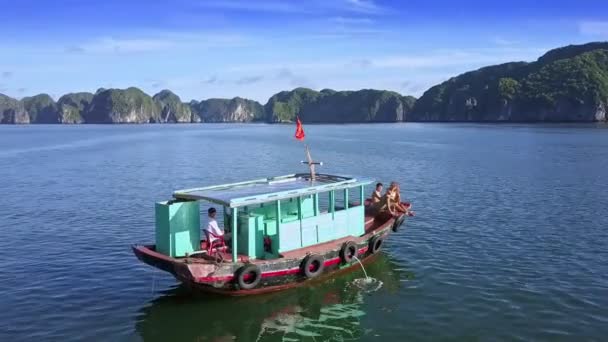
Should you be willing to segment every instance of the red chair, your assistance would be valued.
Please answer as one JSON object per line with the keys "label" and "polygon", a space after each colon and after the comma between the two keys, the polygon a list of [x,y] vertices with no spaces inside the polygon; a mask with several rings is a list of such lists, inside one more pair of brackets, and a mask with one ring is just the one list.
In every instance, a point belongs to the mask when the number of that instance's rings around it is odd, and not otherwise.
{"label": "red chair", "polygon": [[[207,244],[206,248],[208,255],[212,255],[212,252],[216,251],[226,252],[227,250],[227,246],[224,239],[224,236],[222,235],[219,236],[206,230],[204,230],[206,238]],[[216,239],[211,242],[210,242],[212,237]]]}

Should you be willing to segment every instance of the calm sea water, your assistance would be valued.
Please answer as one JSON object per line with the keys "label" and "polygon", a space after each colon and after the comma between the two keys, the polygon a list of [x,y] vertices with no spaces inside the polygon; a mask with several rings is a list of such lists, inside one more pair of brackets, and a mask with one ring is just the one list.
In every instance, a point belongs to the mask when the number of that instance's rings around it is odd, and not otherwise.
{"label": "calm sea water", "polygon": [[461,340],[607,340],[608,329],[608,128],[595,126],[393,124],[389,125],[304,125],[314,158],[326,162],[321,171],[368,175],[385,182],[396,180],[402,183],[404,197],[412,201],[417,214],[404,230],[392,235],[380,258],[367,271],[383,283],[382,289],[368,294],[352,284],[363,275],[361,270],[323,284],[264,296],[232,299],[195,295],[181,288],[170,275],[140,263],[130,252],[130,244],[153,242],[154,201],[167,200],[175,189],[303,171],[303,146],[292,138],[294,126],[274,125],[13,126],[0,126],[0,330],[0,340],[215,341],[337,341],[352,340],[385,341],[454,339]]}

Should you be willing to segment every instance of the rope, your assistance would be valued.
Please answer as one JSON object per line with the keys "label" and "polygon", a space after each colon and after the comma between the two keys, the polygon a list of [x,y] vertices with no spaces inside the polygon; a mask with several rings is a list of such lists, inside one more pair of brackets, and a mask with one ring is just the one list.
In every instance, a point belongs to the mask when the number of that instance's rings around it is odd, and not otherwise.
{"label": "rope", "polygon": [[151,296],[154,296],[155,290],[156,272],[157,271],[153,270],[152,287],[151,292]]}

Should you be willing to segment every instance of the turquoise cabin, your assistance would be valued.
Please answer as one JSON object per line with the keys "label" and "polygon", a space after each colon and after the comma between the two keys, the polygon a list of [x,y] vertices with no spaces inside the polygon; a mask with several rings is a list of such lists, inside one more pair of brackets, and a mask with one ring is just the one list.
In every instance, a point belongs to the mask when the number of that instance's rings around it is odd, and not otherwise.
{"label": "turquoise cabin", "polygon": [[365,186],[372,183],[372,179],[360,179],[348,176],[318,174],[313,181],[310,174],[294,174],[278,177],[266,178],[244,182],[181,190],[174,192],[174,200],[156,203],[156,252],[175,258],[185,257],[200,250],[201,230],[201,223],[206,224],[206,212],[201,212],[199,201],[206,201],[216,205],[219,213],[223,207],[224,219],[224,231],[232,233],[231,246],[232,262],[237,262],[239,256],[245,256],[249,259],[273,259],[280,258],[282,253],[327,242],[349,236],[358,237],[365,234],[365,221],[364,196]]}

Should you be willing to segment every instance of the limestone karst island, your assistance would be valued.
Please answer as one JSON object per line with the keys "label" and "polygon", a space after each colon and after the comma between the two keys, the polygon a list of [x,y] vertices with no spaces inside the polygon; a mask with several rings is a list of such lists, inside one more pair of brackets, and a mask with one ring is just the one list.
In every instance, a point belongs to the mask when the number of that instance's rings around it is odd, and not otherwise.
{"label": "limestone karst island", "polygon": [[419,99],[392,91],[368,89],[353,91],[338,91],[330,89],[315,90],[301,87],[273,94],[265,104],[238,97],[227,99],[215,98],[185,102],[176,94],[166,89],[152,96],[135,87],[124,89],[99,89],[94,93],[82,92],[65,94],[56,101],[46,93],[17,99],[0,94],[0,124],[161,123],[234,122],[265,122],[270,123],[293,122],[297,114],[308,123],[413,122],[603,122],[607,120],[608,100],[608,42],[593,42],[580,45],[571,45],[550,50],[533,62],[513,62],[485,67],[453,77],[428,89]]}

